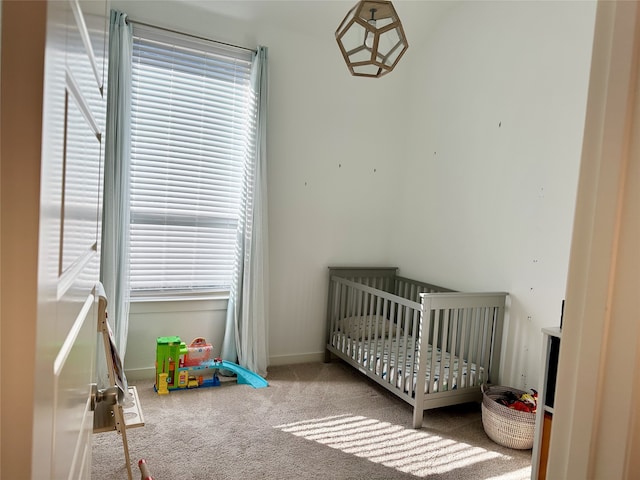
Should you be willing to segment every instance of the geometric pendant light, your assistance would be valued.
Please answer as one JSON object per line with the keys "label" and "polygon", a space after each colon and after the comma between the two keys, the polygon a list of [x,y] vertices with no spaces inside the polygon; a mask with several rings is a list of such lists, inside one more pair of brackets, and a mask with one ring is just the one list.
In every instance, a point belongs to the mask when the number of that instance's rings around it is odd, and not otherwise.
{"label": "geometric pendant light", "polygon": [[391,72],[408,48],[408,43],[401,23],[391,1],[362,0],[358,2],[348,13],[336,31],[335,36],[340,49],[349,69],[354,76],[379,77]]}

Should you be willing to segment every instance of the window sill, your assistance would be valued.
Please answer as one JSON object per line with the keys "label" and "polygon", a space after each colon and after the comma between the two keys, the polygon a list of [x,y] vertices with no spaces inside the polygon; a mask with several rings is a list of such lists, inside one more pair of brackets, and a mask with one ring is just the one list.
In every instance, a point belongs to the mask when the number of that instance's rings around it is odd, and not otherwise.
{"label": "window sill", "polygon": [[164,293],[150,292],[132,293],[130,297],[130,303],[148,303],[165,302],[196,301],[221,301],[228,300],[230,292],[228,291],[209,291],[205,292],[178,292]]}
{"label": "window sill", "polygon": [[159,294],[151,295],[151,291],[144,295],[140,295],[135,296],[130,299],[130,315],[151,314],[183,314],[186,312],[205,312],[226,311],[228,306],[229,292],[222,292],[209,292],[182,294],[175,294],[177,293],[158,295]]}

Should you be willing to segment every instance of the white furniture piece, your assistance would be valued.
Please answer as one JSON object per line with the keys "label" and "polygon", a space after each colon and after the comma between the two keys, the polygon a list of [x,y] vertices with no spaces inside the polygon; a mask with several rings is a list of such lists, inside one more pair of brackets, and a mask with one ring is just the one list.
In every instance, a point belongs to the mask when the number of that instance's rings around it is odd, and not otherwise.
{"label": "white furniture piece", "polygon": [[532,472],[531,479],[536,480],[544,480],[546,476],[549,442],[554,411],[554,405],[557,369],[561,335],[561,329],[557,327],[542,328],[543,337],[542,364],[542,376],[538,394],[538,404],[532,454]]}

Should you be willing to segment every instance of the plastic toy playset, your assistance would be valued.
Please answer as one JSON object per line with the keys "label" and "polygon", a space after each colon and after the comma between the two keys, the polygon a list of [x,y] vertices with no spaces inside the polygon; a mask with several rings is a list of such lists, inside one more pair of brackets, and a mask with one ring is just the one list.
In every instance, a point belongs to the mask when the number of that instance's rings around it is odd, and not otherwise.
{"label": "plastic toy playset", "polygon": [[238,384],[247,384],[255,388],[263,388],[268,386],[267,381],[255,373],[234,363],[217,358],[211,359],[212,347],[205,339],[200,337],[195,339],[187,346],[177,335],[170,337],[158,337],[156,352],[156,379],[155,388],[158,394],[168,394],[171,390],[176,390],[203,387],[220,386],[220,380],[218,374],[219,370],[229,371],[236,374]]}

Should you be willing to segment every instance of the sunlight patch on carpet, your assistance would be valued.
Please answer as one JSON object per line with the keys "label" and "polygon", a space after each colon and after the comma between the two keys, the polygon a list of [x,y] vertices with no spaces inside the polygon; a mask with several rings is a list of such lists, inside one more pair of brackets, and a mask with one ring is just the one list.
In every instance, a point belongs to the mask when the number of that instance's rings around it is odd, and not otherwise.
{"label": "sunlight patch on carpet", "polygon": [[502,475],[497,476],[488,478],[487,480],[529,480],[531,476],[531,467],[526,467],[515,471],[506,473]]}
{"label": "sunlight patch on carpet", "polygon": [[[391,468],[420,477],[448,472],[461,468],[465,468],[477,463],[497,459],[508,460],[512,457],[418,430],[404,428],[400,426],[361,416],[338,415],[328,417],[279,425],[273,428],[319,443]],[[494,480],[519,480],[528,479],[530,475],[530,468],[525,468],[494,478]]]}

